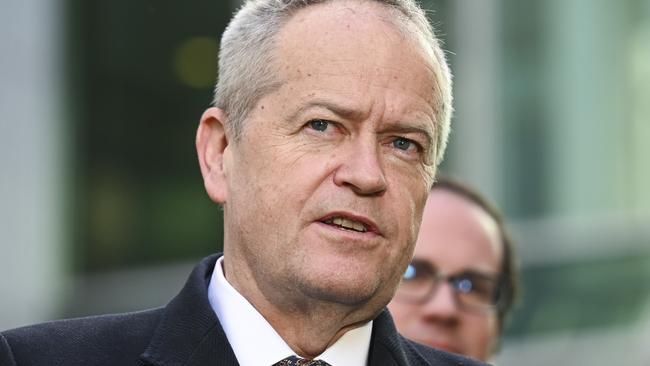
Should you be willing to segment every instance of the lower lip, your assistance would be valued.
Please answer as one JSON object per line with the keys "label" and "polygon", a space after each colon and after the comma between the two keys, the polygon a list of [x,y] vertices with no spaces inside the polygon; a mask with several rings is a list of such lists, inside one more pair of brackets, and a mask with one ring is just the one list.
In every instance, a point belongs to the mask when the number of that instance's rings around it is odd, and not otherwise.
{"label": "lower lip", "polygon": [[351,230],[344,229],[336,226],[323,223],[324,222],[317,221],[318,226],[326,230],[327,233],[333,234],[340,238],[351,240],[360,240],[365,241],[377,238],[378,237],[377,233],[370,231],[363,232],[359,232]]}

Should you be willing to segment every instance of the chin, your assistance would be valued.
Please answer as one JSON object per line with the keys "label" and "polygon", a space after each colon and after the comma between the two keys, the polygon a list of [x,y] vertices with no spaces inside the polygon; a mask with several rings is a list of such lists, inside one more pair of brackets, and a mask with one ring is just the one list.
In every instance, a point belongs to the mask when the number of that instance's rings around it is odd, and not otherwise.
{"label": "chin", "polygon": [[424,341],[420,343],[422,343],[426,344],[433,348],[444,351],[459,354],[464,354],[464,353],[460,348],[448,343],[433,341]]}
{"label": "chin", "polygon": [[310,297],[318,300],[352,306],[358,306],[372,302],[380,295],[381,289],[378,281],[360,281],[358,277],[352,279],[344,277],[329,278],[320,276],[307,283],[302,286],[302,292]]}

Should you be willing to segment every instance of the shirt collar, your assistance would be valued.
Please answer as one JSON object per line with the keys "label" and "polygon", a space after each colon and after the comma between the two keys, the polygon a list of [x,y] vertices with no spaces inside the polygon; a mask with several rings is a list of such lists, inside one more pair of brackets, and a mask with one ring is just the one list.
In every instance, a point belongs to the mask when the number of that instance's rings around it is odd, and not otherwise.
{"label": "shirt collar", "polygon": [[[271,365],[287,357],[295,354],[281,337],[266,320],[225,278],[222,265],[223,257],[217,259],[208,289],[208,299],[221,324],[238,361],[241,366],[248,366]],[[325,361],[332,365],[366,366],[372,330],[372,320],[364,325],[347,332],[317,358]]]}

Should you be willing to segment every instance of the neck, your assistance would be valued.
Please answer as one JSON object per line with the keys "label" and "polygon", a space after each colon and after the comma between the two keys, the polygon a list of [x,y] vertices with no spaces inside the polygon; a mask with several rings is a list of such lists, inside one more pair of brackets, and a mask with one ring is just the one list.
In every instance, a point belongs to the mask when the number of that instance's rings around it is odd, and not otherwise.
{"label": "neck", "polygon": [[304,316],[308,314],[299,314],[297,317],[295,312],[290,314],[273,310],[262,314],[269,322],[288,345],[298,356],[309,359],[315,358],[321,354],[332,345],[346,333],[351,330],[366,324],[367,320],[354,322],[336,315],[329,316],[323,312],[311,312],[310,316]]}
{"label": "neck", "polygon": [[259,313],[265,318],[293,351],[300,357],[312,359],[321,354],[347,332],[363,325],[375,317],[382,307],[370,311],[368,306],[350,305],[314,299],[295,293],[294,289],[279,290],[277,287],[267,288],[255,280],[250,272],[245,270],[248,267],[237,265],[238,261],[229,254],[224,260],[224,274],[229,283],[254,306]]}

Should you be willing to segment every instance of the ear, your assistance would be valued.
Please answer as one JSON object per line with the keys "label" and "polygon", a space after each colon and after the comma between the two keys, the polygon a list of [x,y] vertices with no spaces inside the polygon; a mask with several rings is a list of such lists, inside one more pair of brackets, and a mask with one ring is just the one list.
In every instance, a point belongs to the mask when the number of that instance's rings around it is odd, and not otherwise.
{"label": "ear", "polygon": [[225,112],[218,108],[213,107],[206,110],[201,117],[200,124],[197,131],[196,142],[196,146],[200,167],[204,182],[204,186],[210,198],[215,202],[221,204],[226,202],[228,193],[227,172],[224,156],[228,152],[229,142],[225,128],[227,121],[227,116]]}

